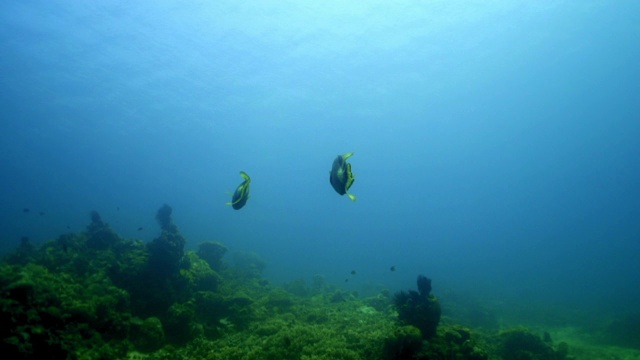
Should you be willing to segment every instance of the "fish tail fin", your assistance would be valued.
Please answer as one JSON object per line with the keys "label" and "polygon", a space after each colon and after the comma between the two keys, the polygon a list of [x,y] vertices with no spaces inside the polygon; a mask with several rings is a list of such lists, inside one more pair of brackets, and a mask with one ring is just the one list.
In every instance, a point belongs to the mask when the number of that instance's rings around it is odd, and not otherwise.
{"label": "fish tail fin", "polygon": [[231,206],[234,204],[232,202],[228,202],[224,204],[227,206]]}
{"label": "fish tail fin", "polygon": [[351,152],[347,153],[342,156],[343,160],[347,160],[350,157],[354,155],[354,152]]}
{"label": "fish tail fin", "polygon": [[357,200],[355,195],[348,193],[347,194],[348,196],[352,201],[356,201]]}

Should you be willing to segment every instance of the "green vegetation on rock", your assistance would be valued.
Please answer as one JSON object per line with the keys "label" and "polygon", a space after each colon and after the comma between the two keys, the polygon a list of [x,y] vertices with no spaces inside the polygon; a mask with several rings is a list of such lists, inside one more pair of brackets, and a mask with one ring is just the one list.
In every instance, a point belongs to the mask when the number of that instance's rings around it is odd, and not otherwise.
{"label": "green vegetation on rock", "polygon": [[[138,240],[121,238],[93,211],[87,231],[77,234],[64,234],[37,247],[22,239],[19,247],[0,264],[0,354],[9,359],[53,358],[58,359],[124,359],[149,360],[182,359],[384,359],[471,359],[569,359],[570,348],[564,343],[553,344],[546,336],[540,337],[521,327],[498,333],[497,329],[481,330],[461,326],[442,314],[439,301],[431,293],[430,279],[418,277],[418,291],[398,292],[394,298],[387,289],[371,297],[360,298],[358,294],[327,283],[323,276],[317,275],[308,283],[303,279],[295,279],[281,287],[271,285],[261,274],[267,264],[254,253],[237,253],[233,265],[223,261],[227,248],[219,242],[204,242],[197,252],[184,249],[186,242],[171,218],[171,208],[165,205],[156,214],[162,231],[158,237],[146,244]],[[610,333],[627,342],[638,322],[628,320],[612,324]]]}

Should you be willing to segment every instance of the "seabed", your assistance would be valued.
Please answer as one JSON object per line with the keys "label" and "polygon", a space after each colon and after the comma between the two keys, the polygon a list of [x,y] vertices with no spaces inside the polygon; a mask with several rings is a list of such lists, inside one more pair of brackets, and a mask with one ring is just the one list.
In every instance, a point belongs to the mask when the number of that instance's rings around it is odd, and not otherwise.
{"label": "seabed", "polygon": [[[5,257],[0,265],[0,278],[2,339],[0,351],[6,359],[129,359],[133,360],[192,359],[505,359],[640,359],[640,316],[621,321],[603,319],[600,327],[544,326],[501,322],[499,311],[483,303],[470,310],[462,301],[448,301],[446,294],[439,298],[421,289],[400,296],[383,289],[374,295],[366,297],[329,283],[320,274],[311,279],[298,279],[277,287],[261,275],[266,264],[254,253],[236,253],[233,262],[228,262],[226,245],[212,241],[200,244],[197,251],[184,250],[186,242],[171,219],[171,207],[162,207],[156,216],[163,231],[149,244],[135,239],[123,239],[94,212],[85,232],[64,234],[37,247],[24,238],[16,249]],[[416,300],[442,304],[442,317],[430,317],[420,313],[425,308],[415,305]],[[426,336],[420,321],[434,321],[435,334]],[[464,315],[483,313],[481,318]]]}

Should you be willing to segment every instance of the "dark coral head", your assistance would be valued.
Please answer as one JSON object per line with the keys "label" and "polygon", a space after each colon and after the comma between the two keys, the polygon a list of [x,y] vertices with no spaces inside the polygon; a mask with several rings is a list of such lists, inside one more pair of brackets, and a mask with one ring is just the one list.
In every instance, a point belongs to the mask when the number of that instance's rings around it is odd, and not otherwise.
{"label": "dark coral head", "polygon": [[103,224],[100,214],[95,210],[92,210],[90,214],[92,224],[101,225]]}
{"label": "dark coral head", "polygon": [[173,230],[171,214],[172,214],[172,209],[169,205],[165,204],[157,210],[156,218],[160,225],[163,230],[169,231]]}
{"label": "dark coral head", "polygon": [[410,295],[405,291],[399,291],[394,294],[394,297],[393,301],[396,308],[398,309],[405,305],[409,300],[410,299]]}
{"label": "dark coral head", "polygon": [[431,279],[430,279],[423,275],[419,275],[417,279],[417,284],[418,290],[421,296],[426,297],[428,297],[430,293],[432,288],[431,285]]}

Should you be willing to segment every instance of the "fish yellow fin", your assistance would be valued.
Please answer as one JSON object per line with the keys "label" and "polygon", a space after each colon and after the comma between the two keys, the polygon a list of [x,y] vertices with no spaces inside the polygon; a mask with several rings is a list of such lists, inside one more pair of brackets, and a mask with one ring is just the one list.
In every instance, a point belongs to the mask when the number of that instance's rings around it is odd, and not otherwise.
{"label": "fish yellow fin", "polygon": [[243,171],[240,171],[240,176],[244,178],[245,180],[250,181],[250,178],[248,174]]}
{"label": "fish yellow fin", "polygon": [[354,152],[351,152],[347,153],[342,156],[343,160],[347,160],[350,157],[354,155]]}
{"label": "fish yellow fin", "polygon": [[347,193],[348,197],[353,201],[356,201],[357,200],[355,195]]}

